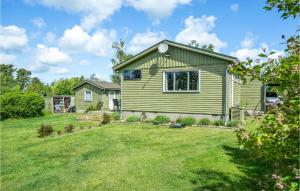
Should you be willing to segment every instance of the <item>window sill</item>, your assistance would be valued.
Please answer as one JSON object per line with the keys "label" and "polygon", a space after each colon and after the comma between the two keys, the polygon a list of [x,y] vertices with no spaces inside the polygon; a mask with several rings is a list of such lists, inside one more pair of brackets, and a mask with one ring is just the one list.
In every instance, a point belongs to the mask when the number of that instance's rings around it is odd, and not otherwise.
{"label": "window sill", "polygon": [[83,100],[86,102],[92,102],[92,100]]}

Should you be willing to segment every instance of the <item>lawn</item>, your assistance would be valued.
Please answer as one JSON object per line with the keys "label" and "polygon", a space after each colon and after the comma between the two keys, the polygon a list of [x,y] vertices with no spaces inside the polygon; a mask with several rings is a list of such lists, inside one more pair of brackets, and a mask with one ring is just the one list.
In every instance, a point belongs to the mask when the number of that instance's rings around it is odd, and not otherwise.
{"label": "lawn", "polygon": [[247,165],[239,159],[241,154],[236,143],[236,138],[232,130],[228,129],[189,127],[182,129],[172,129],[165,127],[146,124],[111,124],[82,131],[67,136],[63,135],[55,135],[51,137],[37,138],[37,130],[42,122],[52,124],[55,130],[61,129],[68,124],[72,123],[76,126],[82,126],[93,125],[93,122],[76,122],[76,116],[68,114],[63,115],[51,115],[37,118],[8,120],[1,122],[1,190],[31,190],[152,190],[255,190],[252,183],[247,175]]}

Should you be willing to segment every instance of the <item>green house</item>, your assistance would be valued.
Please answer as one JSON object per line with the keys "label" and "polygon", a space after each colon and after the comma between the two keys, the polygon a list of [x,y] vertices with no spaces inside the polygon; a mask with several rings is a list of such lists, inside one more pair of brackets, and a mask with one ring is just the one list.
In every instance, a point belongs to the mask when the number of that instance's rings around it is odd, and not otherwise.
{"label": "green house", "polygon": [[248,86],[243,86],[240,79],[228,72],[228,68],[233,64],[238,63],[237,58],[222,54],[201,49],[167,40],[163,40],[126,61],[114,66],[113,69],[121,73],[121,114],[123,119],[130,115],[138,115],[145,114],[149,118],[154,117],[158,114],[164,114],[169,116],[174,119],[178,117],[191,116],[198,118],[206,117],[211,118],[228,120],[231,107],[239,106],[245,101],[249,102],[246,109],[255,110],[263,110],[263,100],[261,94],[262,85],[258,83],[254,83]]}
{"label": "green house", "polygon": [[108,82],[100,81],[95,82],[95,81],[86,80],[73,88],[75,92],[75,101],[76,111],[79,112],[85,112],[89,107],[93,107],[96,108],[97,104],[100,102],[104,103],[101,109],[101,110],[105,110],[105,111],[117,109],[114,106],[113,99],[115,99],[119,100],[120,98],[120,86],[117,84]]}

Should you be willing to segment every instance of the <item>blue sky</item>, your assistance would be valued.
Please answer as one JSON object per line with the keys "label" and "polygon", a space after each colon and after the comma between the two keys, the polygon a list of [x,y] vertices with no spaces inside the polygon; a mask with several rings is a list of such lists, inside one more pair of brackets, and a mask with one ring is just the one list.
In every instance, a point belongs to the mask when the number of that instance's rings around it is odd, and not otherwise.
{"label": "blue sky", "polygon": [[219,52],[237,57],[242,60],[251,57],[255,58],[262,48],[278,51],[278,55],[283,54],[284,46],[281,39],[282,33],[288,36],[295,33],[299,21],[292,19],[282,20],[276,11],[269,12],[263,11],[264,1],[243,0],[239,1],[223,0],[171,0],[165,1],[155,0],[46,0],[3,0],[1,6],[1,15],[2,21],[0,31],[0,59],[1,63],[13,64],[18,68],[23,67],[31,70],[33,75],[39,77],[45,82],[49,83],[56,79],[83,75],[88,78],[93,72],[98,77],[107,81],[112,72],[110,61],[114,53],[110,43],[121,38],[125,40],[127,44],[126,48],[128,52],[135,54],[165,38],[182,43],[187,43],[191,40],[196,40],[201,44],[213,44]]}

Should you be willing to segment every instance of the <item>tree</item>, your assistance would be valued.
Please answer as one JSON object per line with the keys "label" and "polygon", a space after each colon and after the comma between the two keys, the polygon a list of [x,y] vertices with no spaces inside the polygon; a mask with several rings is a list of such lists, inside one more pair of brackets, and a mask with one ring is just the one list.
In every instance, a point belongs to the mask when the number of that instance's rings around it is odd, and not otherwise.
{"label": "tree", "polygon": [[20,84],[22,92],[24,92],[26,88],[26,87],[30,81],[31,77],[30,79],[31,71],[29,71],[23,68],[19,69],[17,71],[16,81]]}
{"label": "tree", "polygon": [[16,70],[13,65],[0,64],[0,86],[1,84],[0,91],[0,95],[1,95],[12,90],[14,87],[16,83],[13,75]]}
{"label": "tree", "polygon": [[[272,83],[277,85],[271,90],[278,93],[283,98],[283,103],[277,107],[271,108],[259,121],[257,127],[253,127],[252,124],[247,123],[243,126],[237,132],[238,139],[241,147],[249,151],[253,159],[259,159],[265,161],[274,167],[264,174],[259,175],[266,180],[260,181],[265,183],[262,189],[267,190],[290,190],[294,191],[299,190],[299,147],[300,117],[300,88],[299,84],[300,80],[300,36],[296,35],[288,38],[286,43],[287,47],[285,56],[275,59],[269,57],[276,52],[267,52],[265,50],[259,55],[261,63],[255,64],[251,58],[246,61],[232,67],[231,72],[240,76],[244,83],[256,79],[265,84]],[[299,17],[299,1],[291,0],[292,1],[268,0],[266,10],[270,10],[275,6],[283,13],[282,17],[285,19],[289,17]]]}
{"label": "tree", "polygon": [[[113,66],[114,66],[134,56],[130,54],[127,54],[125,51],[125,41],[121,39],[120,38],[119,42],[113,42],[112,47],[113,48],[116,50],[115,57],[111,59],[111,62]],[[112,75],[111,76],[112,81],[115,83],[120,83],[120,75],[119,73],[114,71]]]}
{"label": "tree", "polygon": [[73,90],[74,87],[82,82],[82,78],[80,77],[72,77],[74,78],[65,79],[61,79],[57,81],[54,81],[52,86],[53,90],[53,94],[56,95],[73,95],[76,93]]}
{"label": "tree", "polygon": [[188,44],[191,46],[197,48],[206,49],[204,50],[212,51],[213,53],[214,49],[214,45],[212,44],[204,45],[200,46],[200,43],[195,40],[190,40],[192,41]]}
{"label": "tree", "polygon": [[27,92],[33,92],[39,94],[43,96],[50,96],[52,95],[52,91],[51,86],[50,87],[47,83],[46,86],[39,78],[35,77],[33,77],[28,85],[26,89]]}

